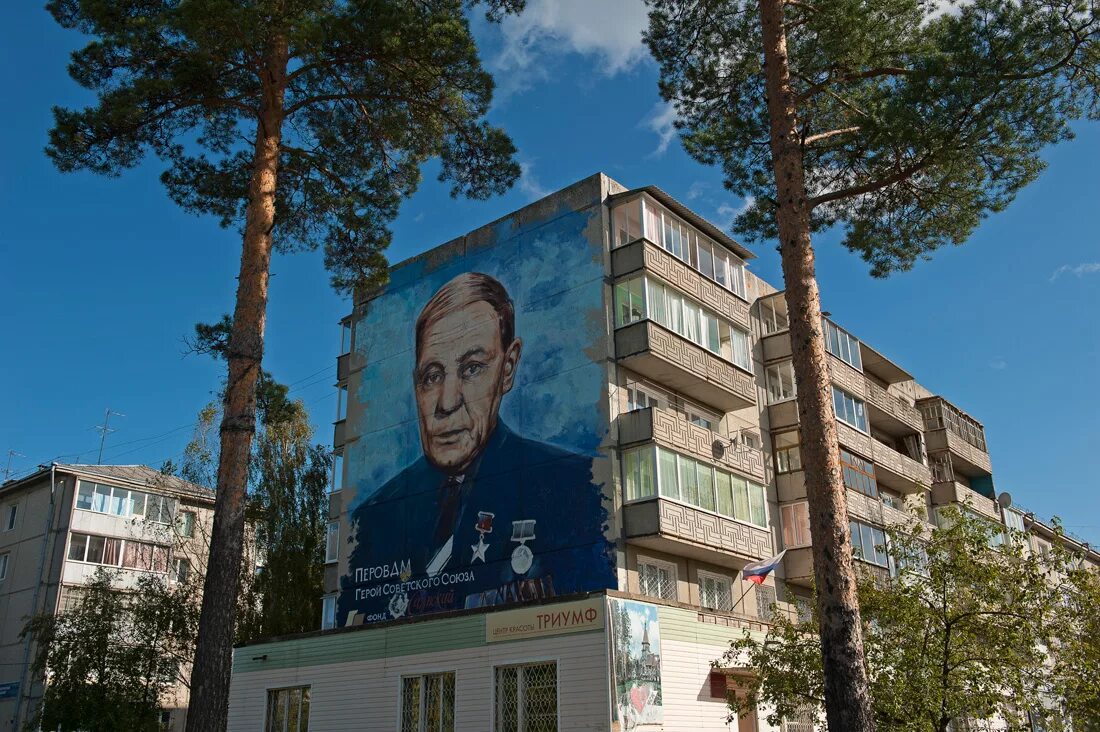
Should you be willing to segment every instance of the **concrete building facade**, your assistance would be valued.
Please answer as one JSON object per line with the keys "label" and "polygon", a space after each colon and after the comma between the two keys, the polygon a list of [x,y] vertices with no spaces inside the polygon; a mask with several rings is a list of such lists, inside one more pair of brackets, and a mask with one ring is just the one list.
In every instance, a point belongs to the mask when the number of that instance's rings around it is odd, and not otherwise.
{"label": "concrete building facade", "polygon": [[[805,612],[812,570],[790,342],[783,293],[748,270],[752,253],[657,187],[629,189],[599,173],[469,234],[393,267],[389,286],[357,295],[353,313],[342,322],[343,346],[337,369],[340,393],[322,632],[236,649],[229,729],[293,731],[355,728],[417,732],[451,730],[768,730],[767,709],[731,722],[724,700],[745,669],[711,667],[736,636],[765,633],[773,614]],[[855,555],[864,564],[893,572],[884,531],[896,523],[934,525],[939,507],[959,503],[997,523],[1016,521],[997,500],[983,425],[841,325],[824,318]],[[742,579],[743,568],[787,550],[783,564],[760,586]],[[490,456],[505,423],[515,450],[509,462]],[[484,323],[493,339],[504,355],[474,342]],[[484,373],[497,374],[497,391],[473,391]],[[788,719],[782,730],[812,730],[812,719]]]}
{"label": "concrete building facade", "polygon": [[[23,478],[0,485],[0,674],[0,718],[3,730],[20,730],[33,718],[42,695],[42,680],[31,672],[36,648],[30,637],[19,637],[29,617],[44,613],[62,613],[81,599],[81,589],[101,566],[117,572],[121,590],[132,588],[141,574],[153,572],[173,583],[205,568],[214,498],[210,490],[141,465],[86,465],[53,464]],[[162,713],[161,722],[165,730],[183,730],[188,698],[185,687],[177,687]]]}

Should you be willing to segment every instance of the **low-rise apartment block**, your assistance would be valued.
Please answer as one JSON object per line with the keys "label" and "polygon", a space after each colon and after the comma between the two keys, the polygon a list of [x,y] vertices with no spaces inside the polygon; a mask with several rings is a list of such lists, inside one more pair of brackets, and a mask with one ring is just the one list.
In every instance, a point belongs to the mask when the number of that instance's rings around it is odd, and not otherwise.
{"label": "low-rise apartment block", "polygon": [[[185,581],[192,572],[204,570],[215,495],[210,490],[141,465],[82,465],[52,464],[22,479],[0,485],[0,684],[0,717],[4,730],[20,730],[33,718],[42,694],[42,681],[31,672],[35,649],[32,639],[19,636],[28,618],[41,613],[63,613],[81,599],[82,587],[102,566],[117,572],[120,589],[132,587],[142,573],[156,573],[170,582]],[[167,730],[183,730],[188,698],[185,687],[180,686],[162,713],[162,727]]]}

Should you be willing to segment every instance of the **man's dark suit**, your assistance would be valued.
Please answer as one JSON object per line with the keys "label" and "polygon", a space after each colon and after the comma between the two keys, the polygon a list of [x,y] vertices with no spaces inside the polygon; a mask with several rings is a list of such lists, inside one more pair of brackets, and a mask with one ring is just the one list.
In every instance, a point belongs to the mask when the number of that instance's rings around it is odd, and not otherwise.
{"label": "man's dark suit", "polygon": [[[610,546],[604,535],[606,516],[599,487],[591,482],[591,459],[547,444],[522,438],[499,421],[482,453],[459,483],[421,457],[384,485],[352,513],[352,528],[357,544],[351,552],[338,606],[338,626],[347,623],[350,611],[358,612],[357,622],[499,604],[613,586],[615,582]],[[513,521],[532,521],[534,538],[523,542],[513,540]],[[453,536],[448,562],[439,568],[439,552],[447,536]],[[512,559],[521,542],[534,553],[528,569],[522,558]],[[484,561],[474,555],[480,536],[484,536]],[[405,576],[383,576],[395,567]],[[454,516],[450,522],[439,516]],[[434,558],[437,565],[428,573]],[[360,567],[368,572],[357,576]]]}

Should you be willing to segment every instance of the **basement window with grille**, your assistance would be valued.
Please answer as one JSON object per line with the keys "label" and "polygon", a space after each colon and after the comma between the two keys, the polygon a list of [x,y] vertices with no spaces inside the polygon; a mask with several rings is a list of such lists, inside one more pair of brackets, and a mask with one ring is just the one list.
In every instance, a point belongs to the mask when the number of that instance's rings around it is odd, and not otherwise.
{"label": "basement window with grille", "polygon": [[546,662],[496,667],[495,672],[495,703],[494,732],[558,732],[558,705],[557,662]]}
{"label": "basement window with grille", "polygon": [[402,677],[401,702],[401,732],[454,732],[455,691],[455,672],[446,672],[414,676]]}

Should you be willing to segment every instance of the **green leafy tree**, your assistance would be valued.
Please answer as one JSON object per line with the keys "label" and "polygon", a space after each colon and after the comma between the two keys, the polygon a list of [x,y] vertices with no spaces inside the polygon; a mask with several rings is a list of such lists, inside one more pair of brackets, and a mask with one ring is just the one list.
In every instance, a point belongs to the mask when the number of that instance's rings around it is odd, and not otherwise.
{"label": "green leafy tree", "polygon": [[[1060,703],[1056,703],[1055,662],[1049,651],[1086,630],[1089,613],[1064,612],[1065,597],[1085,600],[1063,580],[1064,554],[1048,559],[1030,553],[1021,535],[1002,543],[999,527],[956,508],[945,511],[946,525],[925,535],[920,528],[894,530],[888,550],[899,570],[894,578],[870,571],[859,573],[859,599],[864,626],[867,671],[874,701],[873,712],[878,729],[920,732],[944,732],[959,722],[1001,719],[1012,729],[1028,729],[1029,715],[1042,716],[1046,729],[1066,729]],[[780,616],[762,641],[747,636],[732,643],[724,662],[749,664],[758,672],[743,696],[730,701],[734,712],[746,712],[762,702],[774,710],[768,721],[824,707],[825,682],[818,642],[819,622],[817,614],[799,621]]]}
{"label": "green leafy tree", "polygon": [[42,702],[26,729],[47,729],[65,732],[112,732],[124,730],[156,732],[159,728],[159,713],[175,686],[186,681],[186,668],[193,655],[199,612],[194,585],[185,582],[168,584],[155,574],[140,575],[134,590],[126,593],[115,587],[116,574],[100,568],[83,590],[83,596],[74,608],[61,614],[43,614],[30,619],[23,632],[34,637],[36,652],[32,670],[47,679]]}
{"label": "green leafy tree", "polygon": [[753,203],[734,223],[734,230],[752,240],[777,239],[783,270],[799,410],[819,610],[827,717],[831,730],[865,730],[873,728],[842,482],[811,234],[839,227],[846,247],[864,257],[876,277],[907,269],[942,245],[962,243],[985,216],[1003,209],[1045,167],[1039,156],[1044,147],[1071,137],[1070,120],[1097,116],[1099,44],[1096,3],[1089,0],[973,0],[947,9],[930,0],[648,0],[652,8],[646,40],[661,68],[660,91],[676,107],[685,150],[699,162],[721,165],[727,189]]}
{"label": "green leafy tree", "polygon": [[[198,648],[193,674],[193,714],[188,717],[188,730],[208,732],[225,726],[235,608],[244,530],[244,498],[256,410],[255,389],[262,363],[271,253],[322,248],[335,287],[346,292],[358,284],[377,284],[384,278],[390,221],[419,184],[422,163],[436,157],[453,192],[481,199],[505,190],[520,174],[509,137],[483,120],[492,98],[492,79],[481,67],[462,0],[259,0],[242,4],[215,0],[50,0],[47,7],[59,24],[92,37],[88,45],[73,54],[69,75],[98,96],[95,104],[83,109],[56,108],[47,153],[60,170],[117,175],[151,153],[166,163],[161,178],[171,198],[188,211],[213,215],[242,231],[242,254],[228,358],[228,380],[223,402],[215,515]],[[522,0],[489,0],[491,19],[519,5]]]}
{"label": "green leafy tree", "polygon": [[1070,556],[1064,579],[1065,587],[1060,608],[1066,626],[1071,632],[1062,633],[1058,641],[1051,649],[1054,677],[1052,696],[1062,704],[1066,713],[1074,722],[1078,730],[1093,732],[1100,730],[1100,634],[1100,566],[1084,562]]}

